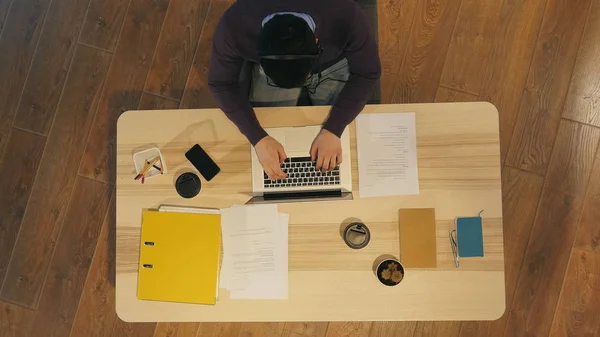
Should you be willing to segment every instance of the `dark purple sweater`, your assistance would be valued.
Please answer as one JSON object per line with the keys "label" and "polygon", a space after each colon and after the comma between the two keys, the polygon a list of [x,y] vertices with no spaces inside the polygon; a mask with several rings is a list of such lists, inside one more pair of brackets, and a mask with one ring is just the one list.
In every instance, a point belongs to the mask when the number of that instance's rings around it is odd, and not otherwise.
{"label": "dark purple sweater", "polygon": [[361,111],[370,97],[381,72],[381,68],[376,44],[371,29],[361,8],[352,0],[238,0],[225,12],[215,31],[208,80],[209,87],[221,109],[249,140],[253,146],[267,134],[258,121],[247,96],[244,96],[239,83],[239,78],[244,60],[259,63],[257,44],[262,19],[271,13],[280,12],[296,12],[309,14],[317,25],[315,34],[323,48],[323,54],[319,57],[317,66],[320,71],[346,57],[349,62],[350,76],[323,126],[326,129],[339,136]]}

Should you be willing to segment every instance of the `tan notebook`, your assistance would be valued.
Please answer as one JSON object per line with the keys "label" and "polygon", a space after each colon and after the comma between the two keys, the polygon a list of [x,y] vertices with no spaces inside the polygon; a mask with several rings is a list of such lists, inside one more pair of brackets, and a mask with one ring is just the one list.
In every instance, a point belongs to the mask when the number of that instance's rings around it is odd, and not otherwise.
{"label": "tan notebook", "polygon": [[424,208],[420,209],[399,209],[399,216],[400,252],[400,258],[401,262],[405,268],[433,268],[437,267],[436,238],[435,209],[431,208]]}

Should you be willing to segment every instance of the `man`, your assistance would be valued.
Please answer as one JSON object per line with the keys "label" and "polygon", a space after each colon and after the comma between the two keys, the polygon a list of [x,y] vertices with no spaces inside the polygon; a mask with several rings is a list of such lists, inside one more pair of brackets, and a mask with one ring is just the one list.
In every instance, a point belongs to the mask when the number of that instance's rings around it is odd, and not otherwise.
{"label": "man", "polygon": [[[301,89],[305,86],[314,105],[333,105],[328,117],[309,150],[318,170],[331,170],[341,163],[341,144],[340,137],[346,127],[360,112],[370,97],[381,72],[377,48],[371,29],[362,10],[353,0],[239,0],[229,8],[221,19],[215,32],[209,72],[208,84],[219,106],[246,137],[255,148],[259,161],[270,179],[282,179],[286,177],[280,166],[287,156],[281,144],[267,134],[258,121],[252,106],[275,106],[296,105]],[[250,97],[245,96],[238,81],[244,61],[254,62]]]}

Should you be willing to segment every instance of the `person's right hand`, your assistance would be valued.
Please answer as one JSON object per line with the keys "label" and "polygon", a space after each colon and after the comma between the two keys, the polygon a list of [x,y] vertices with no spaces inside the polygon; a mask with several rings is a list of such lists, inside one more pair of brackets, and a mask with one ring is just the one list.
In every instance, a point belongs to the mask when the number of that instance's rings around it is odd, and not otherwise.
{"label": "person's right hand", "polygon": [[257,157],[269,179],[274,180],[287,178],[287,176],[281,169],[280,165],[287,158],[283,146],[276,140],[270,136],[266,136],[259,141],[255,146]]}

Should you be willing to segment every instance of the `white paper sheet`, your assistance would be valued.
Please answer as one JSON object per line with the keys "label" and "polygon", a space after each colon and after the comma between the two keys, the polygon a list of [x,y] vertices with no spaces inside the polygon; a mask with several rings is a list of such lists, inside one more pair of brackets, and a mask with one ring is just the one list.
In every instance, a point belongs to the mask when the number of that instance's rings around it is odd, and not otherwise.
{"label": "white paper sheet", "polygon": [[241,207],[236,206],[222,210],[223,258],[220,281],[220,286],[229,290],[231,299],[286,299],[288,288],[288,229],[289,215],[277,213],[277,205],[254,205]]}
{"label": "white paper sheet", "polygon": [[358,116],[356,124],[359,179],[359,197],[369,197],[419,194],[419,187],[417,162],[415,112],[403,113],[362,114]]}
{"label": "white paper sheet", "polygon": [[248,273],[241,271],[237,274],[237,268],[233,269],[232,285],[230,288],[230,299],[287,299],[288,295],[287,240],[284,242],[283,237],[287,238],[287,227],[289,216],[286,214],[280,214],[280,235],[274,247],[274,263],[275,268],[268,270],[264,268]]}

